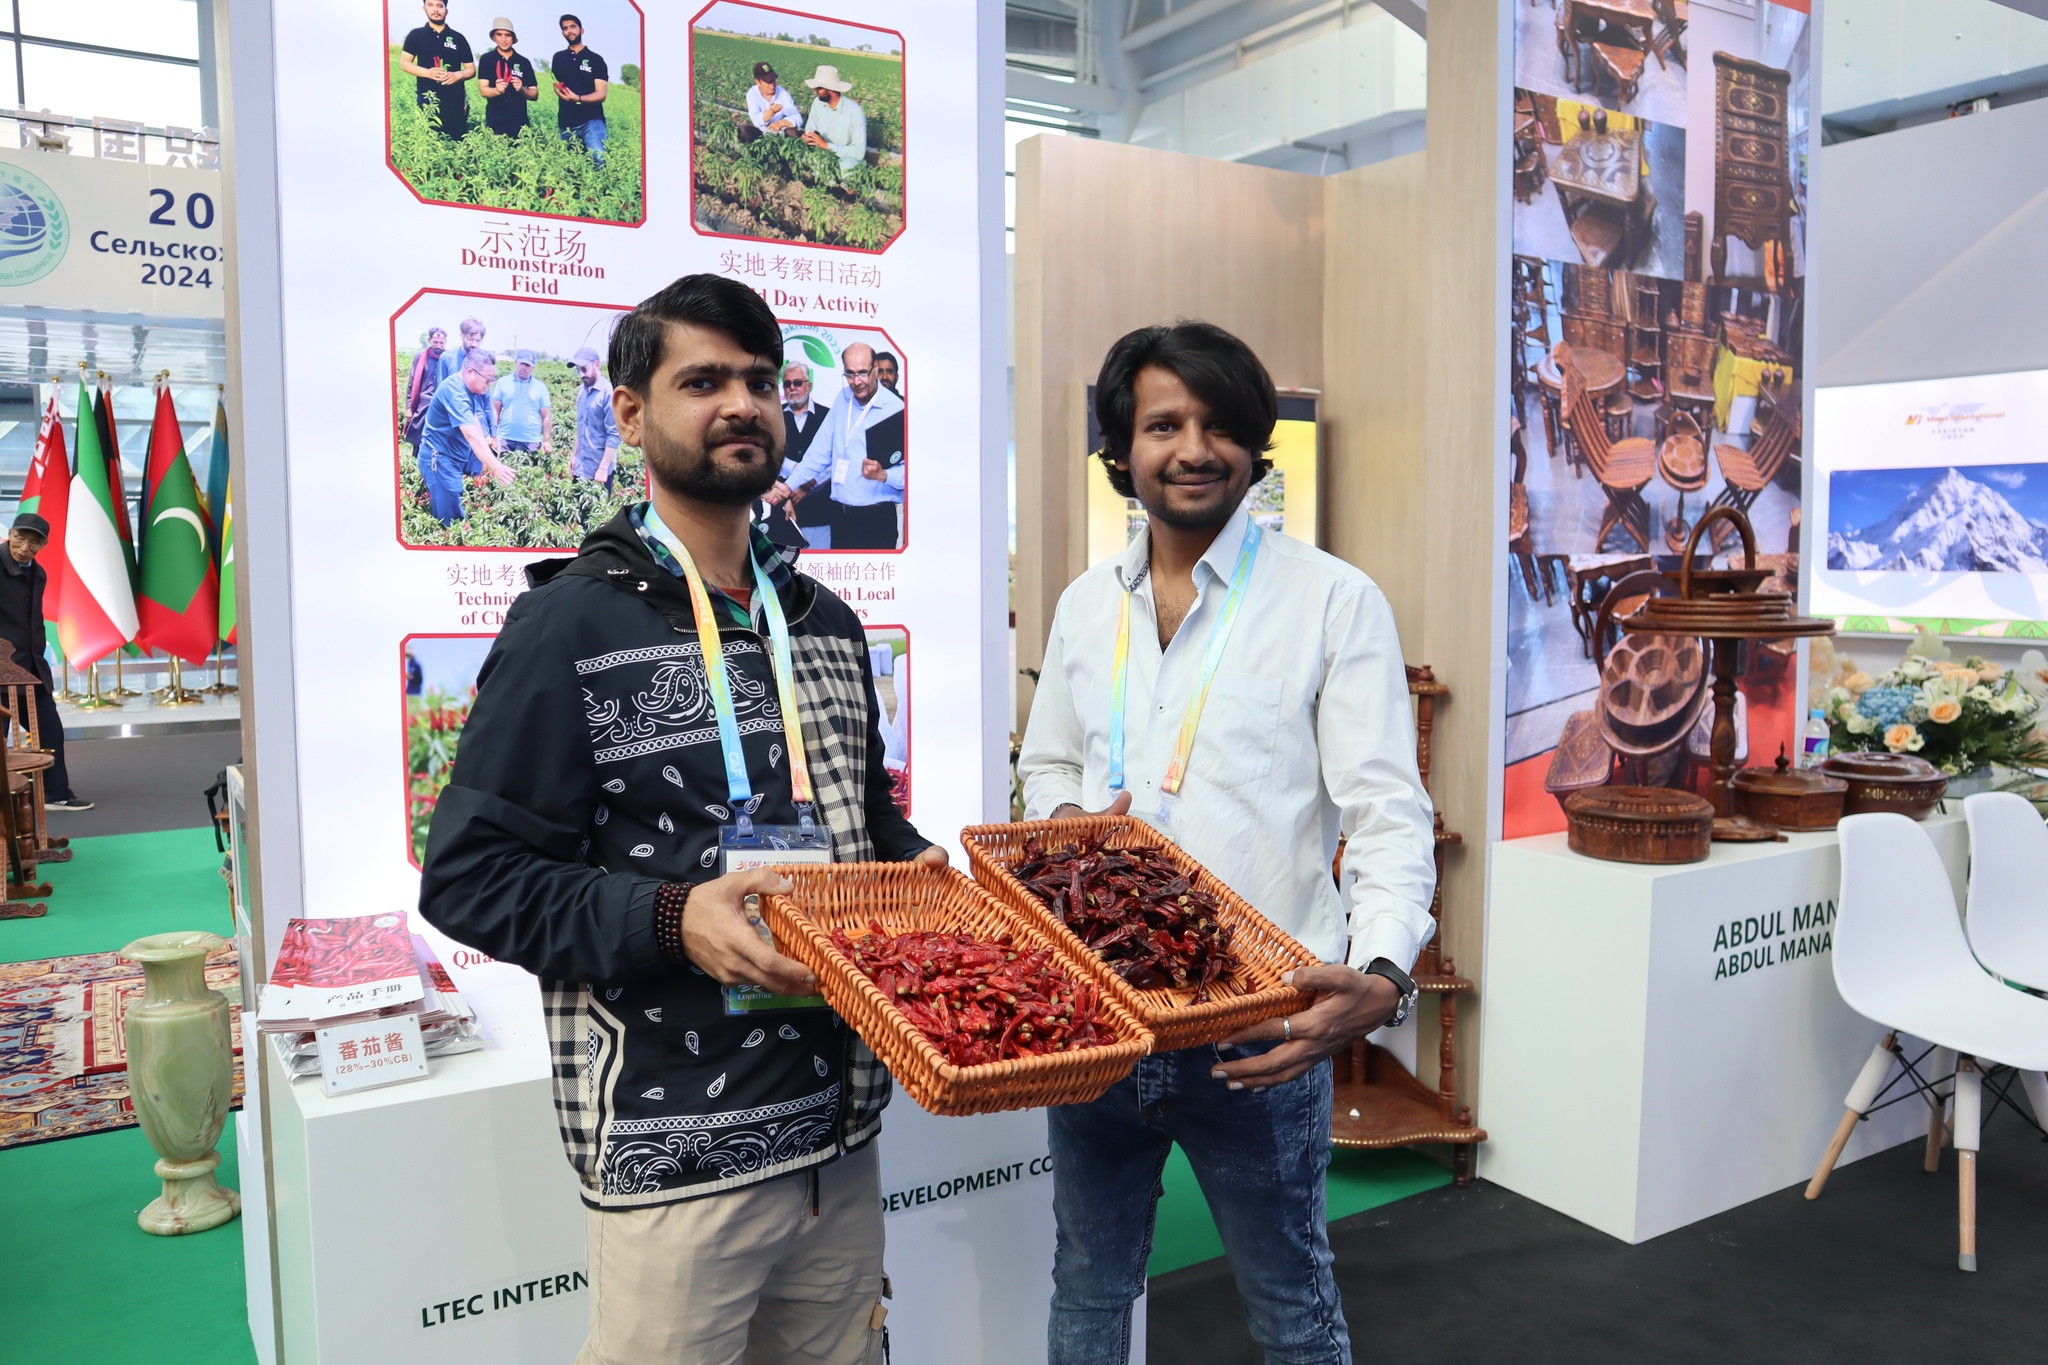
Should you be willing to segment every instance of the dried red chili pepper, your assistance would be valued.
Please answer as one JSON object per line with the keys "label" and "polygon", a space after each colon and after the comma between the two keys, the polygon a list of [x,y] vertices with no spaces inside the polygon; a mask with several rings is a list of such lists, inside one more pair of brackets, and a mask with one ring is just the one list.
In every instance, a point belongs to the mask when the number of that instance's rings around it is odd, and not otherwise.
{"label": "dried red chili pepper", "polygon": [[1140,989],[1193,988],[1192,1003],[1205,1003],[1213,990],[1238,994],[1242,961],[1231,949],[1233,929],[1221,922],[1221,908],[1214,896],[1200,890],[1159,851],[1142,847],[1110,848],[1101,840],[1047,849],[1035,838],[1026,841],[1023,857],[1010,871],[1128,983]]}
{"label": "dried red chili pepper", "polygon": [[1051,949],[1020,950],[1005,936],[989,942],[962,935],[920,931],[891,936],[877,923],[856,937],[835,930],[831,940],[953,1064],[962,1066],[1080,1050],[1115,1042],[1113,1029],[1100,1013],[1096,987],[1076,981],[1052,964]]}

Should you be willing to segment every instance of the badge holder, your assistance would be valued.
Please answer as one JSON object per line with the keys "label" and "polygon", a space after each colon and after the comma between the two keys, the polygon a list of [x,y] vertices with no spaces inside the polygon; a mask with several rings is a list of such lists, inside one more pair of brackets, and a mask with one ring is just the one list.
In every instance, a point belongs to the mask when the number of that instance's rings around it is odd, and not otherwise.
{"label": "badge holder", "polygon": [[[808,805],[799,808],[803,822],[796,825],[757,824],[743,808],[736,824],[720,827],[719,846],[722,873],[730,873],[787,864],[830,864],[833,860],[830,834],[810,816]],[[734,1016],[765,1012],[827,1008],[823,996],[781,996],[754,984],[723,986],[724,1014]],[[758,896],[748,896],[743,911],[763,943],[773,948],[772,932],[761,914]]]}

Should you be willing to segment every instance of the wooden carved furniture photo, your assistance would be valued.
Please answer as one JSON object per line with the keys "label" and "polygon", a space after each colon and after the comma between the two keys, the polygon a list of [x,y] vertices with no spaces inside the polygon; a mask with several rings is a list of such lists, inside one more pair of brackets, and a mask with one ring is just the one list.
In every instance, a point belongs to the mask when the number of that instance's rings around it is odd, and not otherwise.
{"label": "wooden carved furniture photo", "polygon": [[1533,602],[1540,599],[1546,607],[1552,601],[1553,593],[1547,566],[1540,561],[1535,548],[1531,527],[1528,496],[1525,481],[1528,458],[1520,419],[1511,418],[1510,446],[1512,461],[1509,514],[1509,552],[1521,572],[1526,590]]}
{"label": "wooden carved furniture photo", "polygon": [[1642,175],[1641,134],[1635,129],[1609,131],[1606,111],[1579,110],[1577,131],[1556,154],[1549,173],[1569,230],[1586,264],[1598,267],[1626,268],[1647,234],[1648,223],[1654,211],[1654,200]]}
{"label": "wooden carved furniture photo", "polygon": [[1609,498],[1595,538],[1595,549],[1604,548],[1609,535],[1620,526],[1644,553],[1650,552],[1650,510],[1641,492],[1655,473],[1655,445],[1649,439],[1633,437],[1611,442],[1602,413],[1596,409],[1585,379],[1567,345],[1561,342],[1554,353],[1562,382],[1561,404],[1563,421],[1580,454]]}
{"label": "wooden carved furniture photo", "polygon": [[1791,222],[1795,209],[1789,133],[1789,72],[1717,51],[1713,57],[1716,75],[1715,214],[1711,250],[1712,276],[1717,284],[1727,282],[1726,238],[1735,235],[1757,254],[1760,285],[1766,292],[1783,293],[1791,277]]}
{"label": "wooden carved furniture photo", "polygon": [[[1738,740],[1735,719],[1737,648],[1742,640],[1770,640],[1832,635],[1836,627],[1830,619],[1796,617],[1791,595],[1756,590],[1771,572],[1757,566],[1755,536],[1746,514],[1725,504],[1708,509],[1694,527],[1674,579],[1680,594],[1675,597],[1651,597],[1623,623],[1631,632],[1691,636],[1711,641],[1713,714],[1710,797],[1715,813],[1715,838],[1738,840],[1775,837],[1775,829],[1736,815],[1731,784],[1737,765]],[[1694,556],[1703,532],[1722,521],[1732,523],[1744,546],[1746,563],[1743,569],[1694,570]]]}
{"label": "wooden carved furniture photo", "polygon": [[[1536,370],[1539,390],[1545,407],[1546,433],[1553,454],[1561,453],[1575,473],[1583,473],[1585,458],[1567,425],[1562,421],[1563,379],[1556,361],[1557,347],[1551,353],[1539,362]],[[1626,380],[1626,366],[1618,354],[1596,348],[1571,346],[1570,350],[1588,394],[1604,410],[1606,396],[1620,387]]]}
{"label": "wooden carved furniture photo", "polygon": [[1687,494],[1700,492],[1707,486],[1709,475],[1705,442],[1698,421],[1688,412],[1673,409],[1660,423],[1666,433],[1658,446],[1657,465],[1660,477],[1679,494],[1674,516],[1664,524],[1665,543],[1674,552],[1681,551],[1690,528],[1685,515],[1684,499]]}
{"label": "wooden carved furniture photo", "polygon": [[1631,386],[1631,394],[1641,402],[1656,403],[1662,398],[1662,346],[1663,330],[1660,318],[1662,296],[1658,281],[1652,277],[1634,277],[1634,289],[1630,302],[1628,360],[1637,377]]}
{"label": "wooden carved furniture photo", "polygon": [[1647,555],[1609,554],[1568,555],[1565,566],[1566,595],[1574,629],[1581,640],[1583,657],[1598,662],[1593,642],[1593,631],[1599,610],[1616,583],[1631,574],[1655,568],[1654,561]]}
{"label": "wooden carved furniture photo", "polygon": [[1652,7],[1657,15],[1658,27],[1651,40],[1650,49],[1662,63],[1667,57],[1682,66],[1686,65],[1687,55],[1683,40],[1689,17],[1687,0],[1652,0]]}
{"label": "wooden carved furniture photo", "polygon": [[[1780,392],[1770,406],[1761,434],[1752,438],[1748,450],[1730,443],[1716,443],[1714,454],[1725,481],[1709,507],[1729,507],[1746,515],[1761,491],[1777,478],[1789,458],[1793,458],[1802,428],[1802,418],[1799,386],[1793,383]],[[1730,531],[1716,531],[1716,549],[1725,541]]]}
{"label": "wooden carved furniture photo", "polygon": [[[1443,950],[1442,872],[1445,849],[1462,844],[1462,835],[1445,830],[1440,810],[1435,816],[1435,857],[1439,876],[1429,911],[1439,927],[1415,964],[1412,975],[1421,994],[1437,1000],[1440,1026],[1438,1087],[1433,1091],[1420,1082],[1386,1049],[1361,1039],[1335,1058],[1332,1128],[1333,1146],[1375,1149],[1418,1143],[1451,1143],[1455,1185],[1469,1187],[1474,1177],[1473,1146],[1487,1137],[1475,1124],[1470,1107],[1458,1105],[1456,1093],[1458,998],[1474,989],[1474,982],[1457,974],[1455,963]],[[1450,693],[1427,666],[1410,666],[1405,670],[1416,710],[1418,767],[1426,790],[1431,774],[1431,741],[1436,703]],[[1410,1019],[1408,1027],[1419,1027],[1419,1019]]]}

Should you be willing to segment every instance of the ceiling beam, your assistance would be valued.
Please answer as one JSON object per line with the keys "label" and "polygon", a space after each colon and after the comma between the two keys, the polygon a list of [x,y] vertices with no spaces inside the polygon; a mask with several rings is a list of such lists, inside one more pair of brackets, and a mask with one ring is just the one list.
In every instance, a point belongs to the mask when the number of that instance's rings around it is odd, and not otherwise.
{"label": "ceiling beam", "polygon": [[[1426,0],[1376,0],[1380,8],[1426,40]],[[2030,3],[2048,4],[2048,0],[2029,0]]]}
{"label": "ceiling beam", "polygon": [[2039,19],[2048,20],[2048,0],[1996,0],[1996,2],[2012,9]]}
{"label": "ceiling beam", "polygon": [[1092,84],[1059,80],[1012,68],[1005,71],[1005,95],[1011,98],[1098,114],[1114,113],[1120,106],[1120,95],[1115,89]]}
{"label": "ceiling beam", "polygon": [[1124,52],[1135,52],[1194,25],[1238,6],[1241,0],[1196,0],[1160,19],[1132,30],[1121,37],[1118,44]]}

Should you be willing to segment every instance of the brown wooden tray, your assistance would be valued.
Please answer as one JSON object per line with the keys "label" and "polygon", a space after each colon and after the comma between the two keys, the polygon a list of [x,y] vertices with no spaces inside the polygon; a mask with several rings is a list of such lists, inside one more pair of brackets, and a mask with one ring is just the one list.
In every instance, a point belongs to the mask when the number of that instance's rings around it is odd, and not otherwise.
{"label": "brown wooden tray", "polygon": [[788,895],[767,897],[764,913],[780,951],[810,968],[818,977],[820,992],[884,1063],[899,1086],[927,1111],[940,1116],[959,1116],[1093,1101],[1122,1079],[1151,1048],[1152,1038],[1132,1010],[1114,994],[1102,991],[1101,1010],[1115,1032],[1115,1043],[1073,1052],[961,1067],[951,1064],[856,965],[830,941],[832,930],[859,933],[878,921],[886,932],[939,931],[992,940],[1006,934],[1020,947],[1052,949],[1057,965],[1076,980],[1100,982],[1099,964],[1091,954],[1047,931],[1039,921],[997,901],[956,869],[936,870],[908,862],[779,866],[794,887]]}
{"label": "brown wooden tray", "polygon": [[[1031,916],[1087,960],[1109,996],[1122,1001],[1153,1034],[1153,1051],[1164,1052],[1215,1043],[1259,1021],[1299,1012],[1311,1004],[1311,996],[1281,983],[1285,971],[1317,964],[1320,959],[1283,932],[1189,855],[1145,822],[1128,816],[1092,816],[1054,821],[1037,821],[969,827],[961,832],[976,881],[1007,905]],[[1142,846],[1159,850],[1200,889],[1218,899],[1223,921],[1234,929],[1232,947],[1244,966],[1229,979],[1212,984],[1210,1001],[1192,1005],[1193,989],[1142,990],[1128,984],[1096,956],[1045,904],[1034,897],[1008,869],[1023,859],[1026,841],[1036,836],[1053,847],[1104,837],[1111,848]]]}

